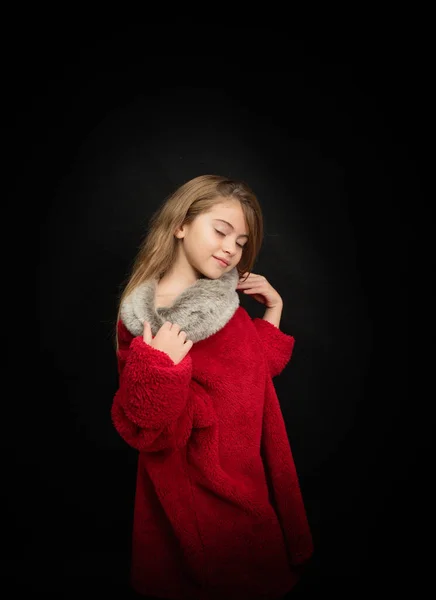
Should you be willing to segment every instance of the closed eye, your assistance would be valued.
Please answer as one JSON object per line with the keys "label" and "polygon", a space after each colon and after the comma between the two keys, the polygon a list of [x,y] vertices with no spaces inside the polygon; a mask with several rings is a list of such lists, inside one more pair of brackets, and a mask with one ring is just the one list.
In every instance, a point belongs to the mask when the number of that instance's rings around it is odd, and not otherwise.
{"label": "closed eye", "polygon": [[[216,232],[222,236],[225,236],[226,234],[215,229]],[[244,248],[244,245],[238,244],[236,245],[240,247],[240,248]]]}

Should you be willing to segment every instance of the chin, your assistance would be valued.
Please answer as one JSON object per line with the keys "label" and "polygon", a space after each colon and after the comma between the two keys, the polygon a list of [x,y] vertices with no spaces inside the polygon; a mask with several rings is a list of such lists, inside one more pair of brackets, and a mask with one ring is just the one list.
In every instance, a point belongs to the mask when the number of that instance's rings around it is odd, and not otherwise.
{"label": "chin", "polygon": [[221,271],[223,272],[215,272],[215,271],[211,269],[208,271],[198,271],[199,277],[199,278],[218,279],[227,271],[223,270]]}
{"label": "chin", "polygon": [[[202,278],[203,277],[214,280],[219,279],[226,273],[229,272],[229,265],[225,268],[221,268],[218,266],[214,268],[210,268],[208,264],[205,268],[201,270],[198,267],[194,267],[198,278]],[[215,262],[215,260],[213,257],[212,261]]]}
{"label": "chin", "polygon": [[197,279],[207,278],[210,279],[215,279],[216,277],[210,275],[205,271],[195,267],[195,268]]}

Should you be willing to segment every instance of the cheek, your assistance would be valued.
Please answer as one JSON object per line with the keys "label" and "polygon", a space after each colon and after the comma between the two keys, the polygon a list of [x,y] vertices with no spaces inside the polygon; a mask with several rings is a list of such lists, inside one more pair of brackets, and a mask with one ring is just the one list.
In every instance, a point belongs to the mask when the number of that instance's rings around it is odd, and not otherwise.
{"label": "cheek", "polygon": [[216,253],[219,245],[216,240],[213,239],[213,236],[203,234],[196,236],[195,243],[192,239],[189,248],[189,252],[192,254],[203,257],[212,255]]}
{"label": "cheek", "polygon": [[202,238],[201,246],[207,251],[214,253],[219,246],[219,240],[210,235],[204,235]]}

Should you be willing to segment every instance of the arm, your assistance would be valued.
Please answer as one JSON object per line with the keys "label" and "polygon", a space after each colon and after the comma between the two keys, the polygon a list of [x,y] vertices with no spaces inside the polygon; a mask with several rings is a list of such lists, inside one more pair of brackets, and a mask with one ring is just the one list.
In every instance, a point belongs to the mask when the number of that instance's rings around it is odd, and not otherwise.
{"label": "arm", "polygon": [[295,465],[278,399],[272,381],[270,381],[267,390],[264,407],[261,452],[272,501],[284,533],[290,564],[294,566],[303,564],[313,555],[313,542],[306,514]]}
{"label": "arm", "polygon": [[284,333],[274,324],[268,321],[265,317],[271,317],[272,313],[268,312],[276,309],[266,309],[264,318],[254,318],[252,321],[259,335],[261,345],[265,353],[268,364],[270,369],[271,377],[275,377],[281,373],[291,358],[295,340],[294,337]]}
{"label": "arm", "polygon": [[263,318],[263,320],[267,321],[272,324],[276,327],[279,328],[280,321],[283,308],[283,304],[279,303],[273,307],[268,307],[265,311]]}
{"label": "arm", "polygon": [[114,397],[111,412],[112,421],[116,430],[127,443],[140,451],[155,452],[166,449],[178,449],[187,442],[193,427],[206,427],[216,420],[211,403],[206,393],[195,381],[191,381],[192,371],[192,360],[188,353],[177,366],[167,354],[145,343],[142,336],[133,337],[121,322],[118,324],[119,340],[119,350],[117,354],[119,381],[119,387]]}

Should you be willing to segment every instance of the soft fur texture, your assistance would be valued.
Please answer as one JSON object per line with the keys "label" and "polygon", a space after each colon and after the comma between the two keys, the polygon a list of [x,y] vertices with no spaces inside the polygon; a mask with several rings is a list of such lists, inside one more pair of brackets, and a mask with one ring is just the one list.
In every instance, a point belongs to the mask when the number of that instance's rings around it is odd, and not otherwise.
{"label": "soft fur texture", "polygon": [[[233,279],[218,281],[227,287],[228,296],[216,280],[202,280],[178,297],[161,318],[179,323],[182,305],[188,318],[182,323],[189,333],[203,336],[177,366],[167,354],[145,343],[135,320],[153,314],[153,306],[145,291],[145,306],[140,304],[140,293],[124,312],[127,322],[118,324],[120,346],[118,354],[119,386],[114,398],[111,412],[114,425],[121,437],[138,452],[138,462],[132,543],[131,583],[140,594],[184,600],[273,600],[283,597],[298,581],[298,566],[306,562],[313,552],[312,540],[286,429],[272,378],[278,376],[291,358],[295,339],[263,319],[252,319],[241,305],[234,311]],[[216,331],[216,319],[224,313],[233,315]],[[203,298],[198,306],[205,320],[200,324],[195,322],[197,298]],[[219,315],[208,311],[226,298],[230,301],[227,307],[220,305]]]}
{"label": "soft fur texture", "polygon": [[239,277],[238,272],[235,268],[215,280],[204,278],[199,279],[192,285],[179,294],[171,306],[155,308],[155,297],[157,285],[157,279],[148,280],[136,288],[130,296],[126,299],[121,308],[121,317],[128,330],[135,336],[140,335],[143,331],[143,320],[149,321],[153,337],[166,320],[179,324],[181,329],[187,333],[187,338],[195,343],[212,335],[221,329],[231,318],[239,306],[239,298],[236,288]]}

